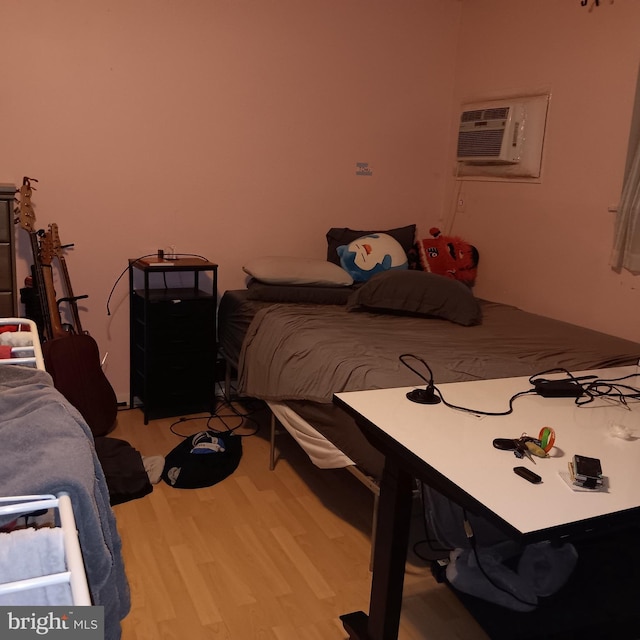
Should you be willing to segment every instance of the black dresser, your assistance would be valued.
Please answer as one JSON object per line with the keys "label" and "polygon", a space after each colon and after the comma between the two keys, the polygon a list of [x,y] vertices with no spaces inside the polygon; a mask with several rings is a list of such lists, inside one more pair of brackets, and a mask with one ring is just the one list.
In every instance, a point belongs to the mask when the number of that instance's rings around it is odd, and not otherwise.
{"label": "black dresser", "polygon": [[16,188],[12,185],[0,184],[0,317],[18,317],[18,303],[16,279],[15,238],[14,212]]}
{"label": "black dresser", "polygon": [[144,259],[129,259],[130,327],[130,406],[143,409],[145,425],[151,419],[201,412],[215,412],[215,370],[217,351],[216,326],[217,300],[217,265],[199,258],[184,258],[173,260]]}

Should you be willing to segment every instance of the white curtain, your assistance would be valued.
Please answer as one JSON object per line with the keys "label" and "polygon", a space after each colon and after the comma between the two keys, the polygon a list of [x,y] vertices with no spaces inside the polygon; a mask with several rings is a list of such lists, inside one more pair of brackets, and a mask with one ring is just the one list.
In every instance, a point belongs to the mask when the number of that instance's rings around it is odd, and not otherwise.
{"label": "white curtain", "polygon": [[624,268],[635,274],[640,274],[640,142],[636,147],[633,160],[625,178],[617,214],[611,264],[617,272]]}

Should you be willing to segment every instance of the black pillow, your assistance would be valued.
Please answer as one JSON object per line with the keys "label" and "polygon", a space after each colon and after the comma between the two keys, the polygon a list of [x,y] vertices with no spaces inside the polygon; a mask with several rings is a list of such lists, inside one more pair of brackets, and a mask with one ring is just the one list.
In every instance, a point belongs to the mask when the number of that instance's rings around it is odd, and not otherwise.
{"label": "black pillow", "polygon": [[404,227],[387,230],[353,230],[349,228],[332,228],[326,233],[327,243],[327,260],[336,264],[340,265],[340,259],[337,253],[337,248],[342,245],[348,245],[353,241],[363,236],[375,233],[384,233],[390,235],[400,243],[406,254],[410,252],[414,246],[416,225],[412,224]]}
{"label": "black pillow", "polygon": [[461,282],[444,276],[421,271],[405,270],[389,270],[375,275],[352,294],[347,305],[349,311],[361,307],[368,309],[443,318],[464,326],[479,324],[481,320],[481,309],[479,301],[475,298],[470,288]]}

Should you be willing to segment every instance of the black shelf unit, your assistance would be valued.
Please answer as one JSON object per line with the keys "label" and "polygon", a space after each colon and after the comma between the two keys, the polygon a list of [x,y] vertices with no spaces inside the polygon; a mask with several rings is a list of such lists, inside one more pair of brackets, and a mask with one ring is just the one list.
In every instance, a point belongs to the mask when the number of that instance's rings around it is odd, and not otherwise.
{"label": "black shelf unit", "polygon": [[151,419],[174,416],[191,413],[215,411],[215,373],[217,349],[216,329],[217,299],[217,265],[208,261],[192,258],[171,260],[129,259],[130,337],[130,406],[143,409],[145,425]]}

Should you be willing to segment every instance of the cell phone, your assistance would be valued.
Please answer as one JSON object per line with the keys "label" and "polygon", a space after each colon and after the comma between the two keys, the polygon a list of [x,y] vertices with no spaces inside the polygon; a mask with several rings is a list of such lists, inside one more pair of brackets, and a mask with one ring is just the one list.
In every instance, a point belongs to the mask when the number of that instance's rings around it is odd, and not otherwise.
{"label": "cell phone", "polygon": [[540,476],[527,468],[523,466],[518,466],[513,468],[514,472],[518,475],[530,482],[536,484],[541,482],[542,480],[541,476]]}
{"label": "cell phone", "polygon": [[575,474],[577,479],[596,478],[602,478],[602,473],[601,463],[600,459],[578,455],[574,455],[573,461]]}
{"label": "cell phone", "polygon": [[575,485],[587,488],[593,489],[602,485],[602,471],[600,459],[581,455],[574,455],[572,462],[569,466],[572,480]]}

